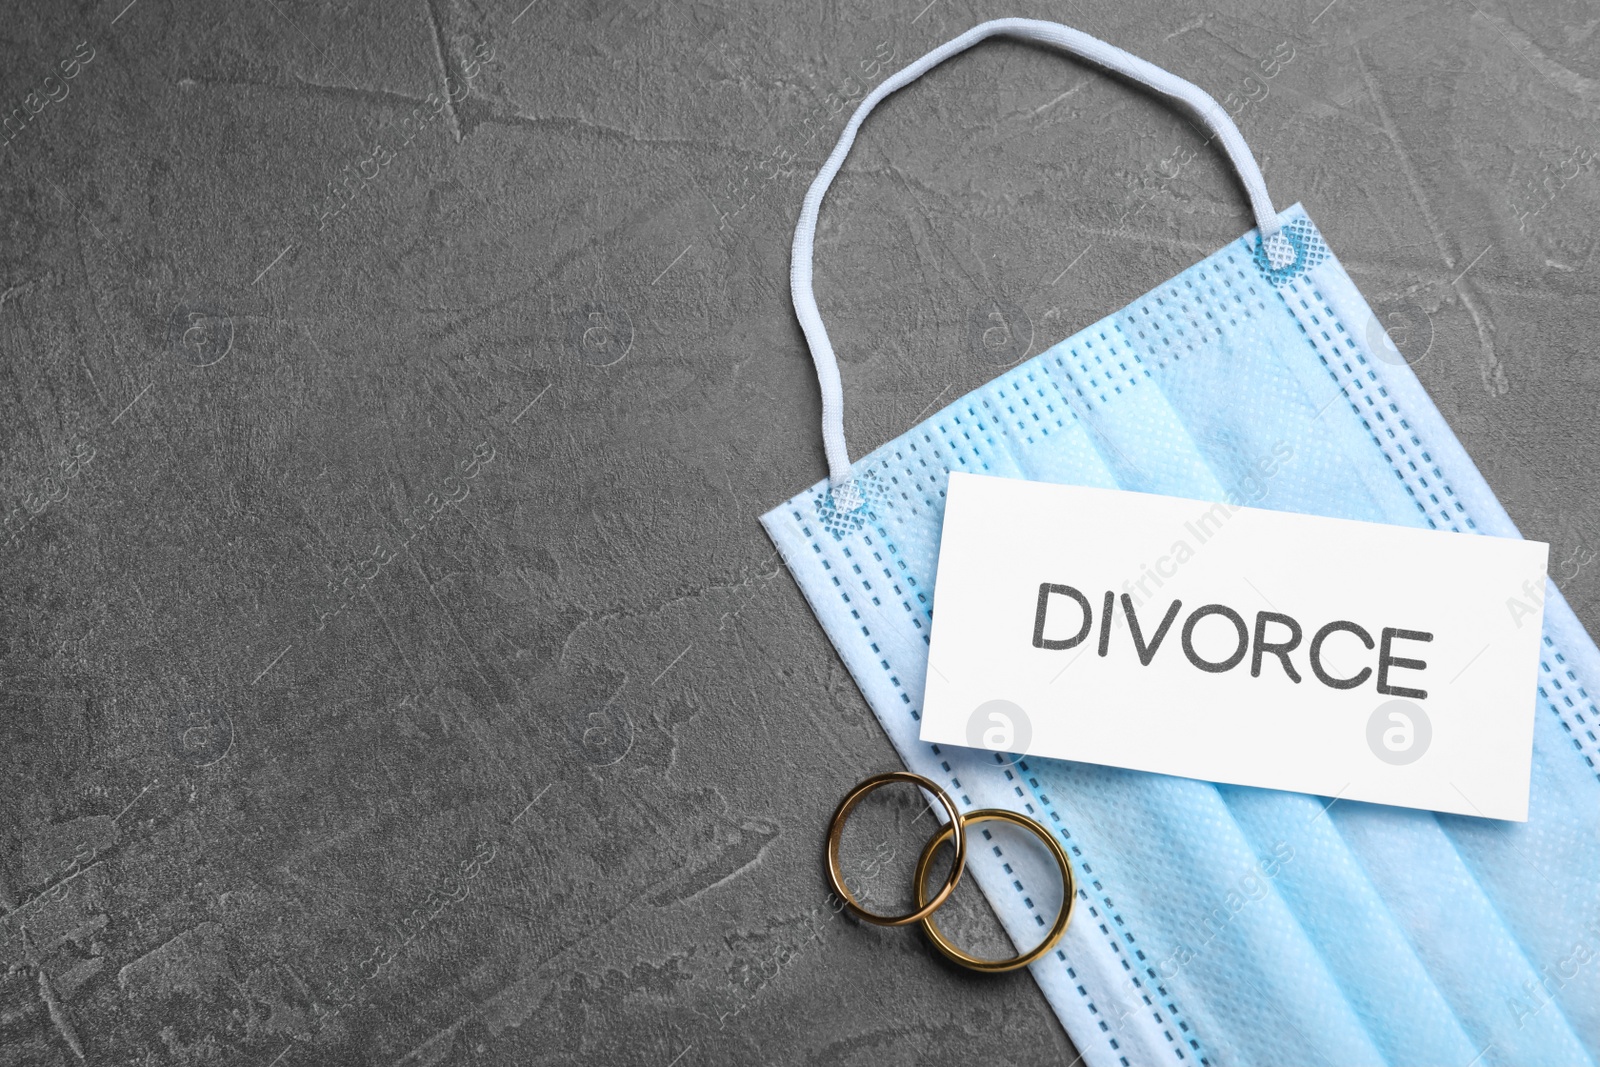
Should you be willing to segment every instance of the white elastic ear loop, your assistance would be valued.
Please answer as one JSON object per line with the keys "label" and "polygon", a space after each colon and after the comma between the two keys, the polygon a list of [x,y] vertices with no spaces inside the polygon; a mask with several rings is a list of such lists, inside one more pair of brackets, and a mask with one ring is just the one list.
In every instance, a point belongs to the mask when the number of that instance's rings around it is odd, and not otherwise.
{"label": "white elastic ear loop", "polygon": [[812,262],[815,230],[822,200],[850,149],[860,126],[879,102],[945,60],[990,37],[1004,35],[1052,46],[1126,77],[1188,108],[1220,143],[1246,191],[1262,237],[1276,267],[1284,265],[1295,255],[1278,236],[1279,225],[1260,170],[1238,129],[1225,110],[1199,87],[1123,50],[1067,26],[1046,21],[1008,18],[985,22],[925,54],[878,85],[857,108],[804,198],[792,246],[791,287],[793,304],[814,360],[822,398],[822,428],[830,480],[836,490],[845,490],[847,511],[856,499],[850,480],[850,463],[844,434],[842,384],[836,358],[814,298]]}

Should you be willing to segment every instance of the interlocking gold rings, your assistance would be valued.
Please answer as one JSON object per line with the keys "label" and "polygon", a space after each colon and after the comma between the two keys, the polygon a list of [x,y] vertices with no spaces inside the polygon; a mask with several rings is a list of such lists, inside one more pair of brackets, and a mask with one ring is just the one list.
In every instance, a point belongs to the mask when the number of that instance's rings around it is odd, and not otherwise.
{"label": "interlocking gold rings", "polygon": [[[1048,830],[1030,818],[1005,809],[992,808],[960,813],[951,797],[931,780],[905,770],[876,775],[858,784],[840,803],[829,825],[826,852],[828,878],[849,912],[867,922],[883,926],[902,926],[919,922],[936,948],[953,962],[983,973],[999,973],[1022,968],[1044,956],[1057,944],[1071,921],[1076,888],[1072,866],[1062,846]],[[999,961],[976,957],[955,946],[935,924],[931,915],[951,897],[963,874],[967,856],[968,826],[986,822],[1005,822],[1030,831],[1043,842],[1060,868],[1063,886],[1062,905],[1044,940],[1030,950]],[[844,825],[850,813],[870,791],[895,781],[918,785],[938,800],[949,820],[922,849],[914,876],[916,910],[905,915],[887,916],[867,911],[845,885],[839,854]],[[949,875],[930,898],[926,880],[936,852],[949,840],[955,849]]]}

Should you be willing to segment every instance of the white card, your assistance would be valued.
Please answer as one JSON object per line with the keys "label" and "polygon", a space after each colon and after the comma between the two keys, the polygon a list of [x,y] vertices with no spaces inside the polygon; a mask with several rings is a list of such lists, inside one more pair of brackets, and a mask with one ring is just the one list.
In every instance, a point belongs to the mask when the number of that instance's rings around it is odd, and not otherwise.
{"label": "white card", "polygon": [[1547,544],[1333,519],[1156,495],[951,473],[942,535],[921,732],[924,741],[1079,761],[1208,780],[1507,820],[1526,821]]}

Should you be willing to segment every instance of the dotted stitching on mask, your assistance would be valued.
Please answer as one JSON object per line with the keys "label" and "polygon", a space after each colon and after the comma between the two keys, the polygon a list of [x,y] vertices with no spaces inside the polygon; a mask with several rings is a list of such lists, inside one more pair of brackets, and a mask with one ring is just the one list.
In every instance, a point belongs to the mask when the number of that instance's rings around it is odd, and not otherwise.
{"label": "dotted stitching on mask", "polygon": [[[1034,434],[1047,439],[1053,432],[1065,429],[1065,422],[1049,400],[1045,388],[1037,384],[1036,372],[1029,370],[1025,376],[1035,396],[1031,399],[1026,390],[1014,387],[1009,399],[1003,380],[995,382],[995,406],[1003,405],[1016,431],[1029,446],[1036,443]],[[981,401],[986,408],[990,407],[989,399],[985,398]]]}
{"label": "dotted stitching on mask", "polygon": [[[1355,340],[1334,313],[1325,298],[1309,281],[1289,283],[1280,294],[1293,318],[1374,442],[1430,527],[1458,532],[1477,528],[1415,432],[1377,380]],[[1324,316],[1338,337],[1330,336],[1323,322]]]}
{"label": "dotted stitching on mask", "polygon": [[[1540,666],[1546,682],[1539,687],[1539,694],[1557,717],[1579,755],[1600,779],[1600,743],[1591,721],[1600,717],[1600,713],[1573,671],[1567,667],[1565,658],[1548,636],[1541,635],[1545,650],[1541,657]],[[1561,680],[1563,676],[1571,686],[1570,690]],[[1578,701],[1574,701],[1572,693],[1577,693]]]}
{"label": "dotted stitching on mask", "polygon": [[[1028,776],[1026,780],[1031,793],[1057,828],[1082,871],[1089,879],[1109,917],[1129,946],[1134,962],[1129,961],[1129,952],[1125,953],[1080,882],[1078,897],[1084,901],[1102,934],[1107,937],[1126,975],[1157,1023],[1167,1027],[1157,1004],[1149,995],[1152,988],[1162,999],[1162,1003],[1203,1067],[1209,1067],[1209,1062],[1187,1023],[1181,1017],[1174,1000],[1130,930],[1068,829],[1063,824],[1060,815],[1042,789],[1037,778],[1032,776],[1026,760],[1018,760],[1017,769]],[[1178,1059],[1183,1061],[1185,1053],[1168,1027],[1163,1032]],[[1103,1019],[1098,1021],[1101,1031],[1109,1033],[1109,1028]],[[1058,949],[1055,954],[1065,964],[1066,956]],[[1115,1021],[1118,1025],[1127,1013],[1121,1013]],[[1018,797],[1024,796],[1020,787],[1014,787]],[[1014,781],[1014,775],[1008,770],[1005,776]],[[1030,814],[1035,809],[1024,800]],[[1001,755],[996,753],[996,761],[1003,762]],[[1069,974],[1076,978],[1069,965]],[[1144,978],[1137,972],[1142,969]]]}
{"label": "dotted stitching on mask", "polygon": [[[952,414],[948,423],[942,421],[936,424],[938,429],[945,437],[945,444],[956,463],[970,472],[988,472],[990,468],[980,451],[983,444],[995,447],[988,425],[969,401],[965,406],[965,420],[960,413]],[[967,462],[970,454],[972,462]]]}
{"label": "dotted stitching on mask", "polygon": [[[1342,322],[1337,321],[1321,293],[1307,283],[1305,294],[1295,282],[1287,287],[1295,299],[1284,298],[1300,329],[1324,365],[1431,529],[1444,529],[1456,532],[1477,527],[1453,492],[1445,485],[1441,471],[1381,385]],[[1316,328],[1322,323],[1305,296],[1316,301],[1341,338],[1319,341],[1306,326],[1302,313]],[[1440,500],[1441,490],[1449,500]],[[1318,328],[1318,336],[1327,333]]]}

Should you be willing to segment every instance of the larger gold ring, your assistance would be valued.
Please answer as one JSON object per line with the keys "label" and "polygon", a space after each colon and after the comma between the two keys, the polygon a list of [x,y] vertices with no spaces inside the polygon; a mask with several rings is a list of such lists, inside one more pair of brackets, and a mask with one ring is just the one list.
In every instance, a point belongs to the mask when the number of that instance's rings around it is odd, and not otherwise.
{"label": "larger gold ring", "polygon": [[[985,973],[1000,973],[1024,967],[1045,955],[1058,942],[1070,923],[1076,892],[1075,881],[1070,862],[1060,843],[1042,826],[1030,819],[1005,809],[979,809],[962,816],[956,825],[998,821],[1006,822],[1029,830],[1047,845],[1061,870],[1063,882],[1063,902],[1055,922],[1042,942],[1033,949],[1009,959],[989,960],[976,957],[954,946],[935,925],[930,914],[938,904],[923,908],[921,922],[926,935],[946,957],[968,968]],[[946,825],[925,847],[919,859],[914,878],[916,897],[920,906],[926,893],[925,878],[935,853],[953,831]],[[939,898],[941,903],[947,893]]]}
{"label": "larger gold ring", "polygon": [[[830,823],[826,849],[828,874],[832,886],[852,914],[865,921],[880,926],[902,926],[924,920],[946,901],[954,890],[963,872],[966,858],[966,837],[959,812],[950,796],[930,779],[908,771],[893,771],[871,777],[858,784],[839,804]],[[954,861],[945,883],[931,901],[924,902],[927,851],[918,870],[918,910],[902,916],[884,916],[865,910],[845,885],[839,859],[839,849],[845,822],[853,808],[873,789],[895,782],[906,782],[917,785],[935,795],[951,820],[937,839],[940,843],[953,835]]]}

